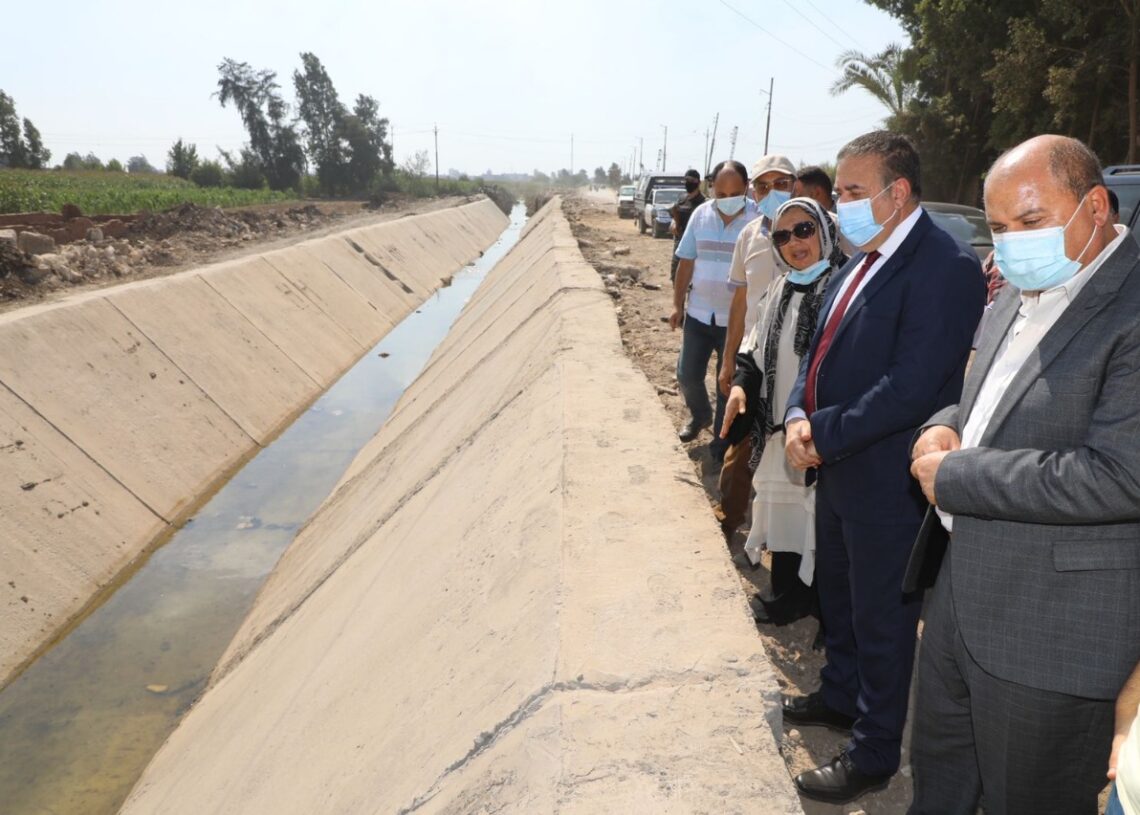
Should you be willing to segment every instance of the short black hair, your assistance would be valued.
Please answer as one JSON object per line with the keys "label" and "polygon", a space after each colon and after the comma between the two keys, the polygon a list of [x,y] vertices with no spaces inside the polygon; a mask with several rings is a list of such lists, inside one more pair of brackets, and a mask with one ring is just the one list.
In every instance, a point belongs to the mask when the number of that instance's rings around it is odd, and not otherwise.
{"label": "short black hair", "polygon": [[880,130],[864,134],[847,143],[838,153],[838,161],[850,157],[874,155],[880,158],[883,170],[882,182],[884,187],[900,178],[906,179],[910,184],[913,196],[918,199],[921,194],[921,170],[919,154],[910,139],[901,134]]}
{"label": "short black hair", "polygon": [[1119,199],[1116,193],[1111,189],[1107,189],[1111,212],[1119,217]]}
{"label": "short black hair", "polygon": [[687,178],[691,178],[699,181],[701,178],[699,171],[695,169],[690,169],[685,172],[684,177]]}
{"label": "short black hair", "polygon": [[1101,165],[1095,153],[1079,140],[1072,138],[1063,138],[1055,141],[1049,148],[1048,161],[1050,173],[1057,180],[1077,198],[1081,199],[1093,188],[1104,183]]}
{"label": "short black hair", "polygon": [[727,166],[731,167],[742,179],[746,187],[749,182],[748,170],[741,162],[733,160],[727,160],[718,163],[713,169],[711,176],[713,182],[722,170]]}
{"label": "short black hair", "polygon": [[797,173],[796,177],[803,185],[817,187],[823,190],[827,197],[831,197],[833,190],[833,183],[831,178],[828,173],[818,166],[813,165],[801,168]]}

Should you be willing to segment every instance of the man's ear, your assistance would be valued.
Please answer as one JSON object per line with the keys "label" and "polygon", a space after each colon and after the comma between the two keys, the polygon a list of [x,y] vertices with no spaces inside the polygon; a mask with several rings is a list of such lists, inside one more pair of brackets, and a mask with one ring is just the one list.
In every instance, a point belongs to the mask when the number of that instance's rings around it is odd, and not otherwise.
{"label": "man's ear", "polygon": [[913,191],[910,182],[905,178],[901,177],[895,180],[891,195],[896,207],[900,209],[911,199]]}
{"label": "man's ear", "polygon": [[1094,221],[1098,227],[1103,226],[1108,222],[1111,216],[1111,211],[1107,188],[1102,185],[1097,185],[1091,189],[1087,196],[1092,206]]}

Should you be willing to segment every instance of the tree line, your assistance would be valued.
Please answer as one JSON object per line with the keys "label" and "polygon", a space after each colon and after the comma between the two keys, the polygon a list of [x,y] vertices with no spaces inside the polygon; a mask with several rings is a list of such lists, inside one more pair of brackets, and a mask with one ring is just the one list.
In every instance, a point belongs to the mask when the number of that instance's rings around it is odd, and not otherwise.
{"label": "tree line", "polygon": [[1106,164],[1137,163],[1140,153],[1140,0],[1088,0],[1078,3],[997,0],[985,3],[964,3],[959,0],[865,0],[895,17],[911,38],[910,48],[894,46],[872,56],[851,52],[840,56],[841,77],[835,90],[859,86],[877,96],[890,111],[886,126],[913,138],[923,157],[924,195],[933,199],[978,203],[984,171],[1002,151],[1037,133],[1052,132],[1082,138]]}

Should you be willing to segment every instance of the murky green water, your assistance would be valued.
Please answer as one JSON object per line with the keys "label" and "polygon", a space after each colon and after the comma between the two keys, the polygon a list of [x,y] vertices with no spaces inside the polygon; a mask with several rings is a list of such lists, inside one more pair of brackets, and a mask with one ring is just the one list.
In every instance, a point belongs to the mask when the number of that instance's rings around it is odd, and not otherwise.
{"label": "murky green water", "polygon": [[98,815],[115,813],[150,759],[203,688],[210,672],[247,612],[259,587],[299,528],[334,486],[359,449],[377,432],[405,388],[413,381],[487,272],[515,244],[526,218],[523,205],[516,205],[509,226],[494,246],[394,329],[289,428],[238,472],[198,514],[95,611],[0,693],[0,814],[5,815]]}

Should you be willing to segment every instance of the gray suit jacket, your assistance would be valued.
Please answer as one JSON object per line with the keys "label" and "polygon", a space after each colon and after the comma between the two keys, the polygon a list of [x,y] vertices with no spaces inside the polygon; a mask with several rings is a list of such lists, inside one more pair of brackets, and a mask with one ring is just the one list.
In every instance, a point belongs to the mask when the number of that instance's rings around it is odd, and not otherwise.
{"label": "gray suit jacket", "polygon": [[[939,470],[934,488],[940,507],[956,516],[949,550],[951,587],[962,636],[970,653],[984,670],[1002,679],[1037,688],[1090,698],[1113,699],[1140,658],[1140,246],[1131,234],[1101,266],[1046,335],[1002,397],[978,447],[947,454]],[[1019,291],[1008,286],[995,303],[958,405],[939,411],[928,424],[963,428],[984,379],[1019,309]]]}

